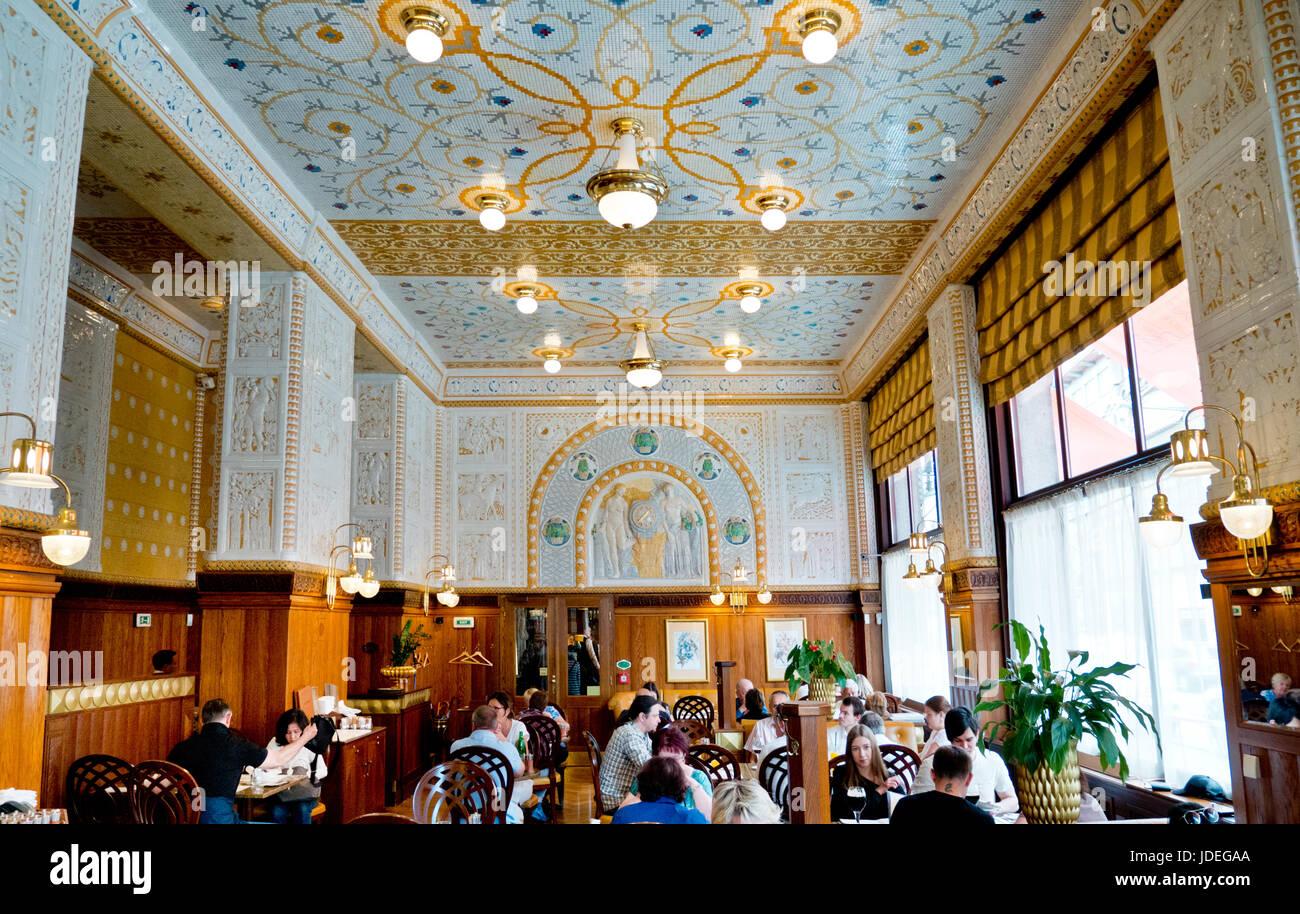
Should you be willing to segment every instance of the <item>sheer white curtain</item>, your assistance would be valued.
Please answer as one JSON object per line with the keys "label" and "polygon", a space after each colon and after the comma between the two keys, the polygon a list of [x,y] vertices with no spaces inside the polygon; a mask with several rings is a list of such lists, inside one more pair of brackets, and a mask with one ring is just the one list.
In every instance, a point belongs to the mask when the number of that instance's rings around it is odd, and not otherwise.
{"label": "sheer white curtain", "polygon": [[[1179,787],[1191,773],[1209,774],[1226,787],[1228,767],[1211,605],[1200,594],[1199,562],[1185,534],[1178,545],[1161,550],[1147,547],[1139,535],[1137,517],[1149,512],[1158,465],[1112,476],[1006,512],[1010,615],[1036,630],[1040,622],[1045,626],[1054,668],[1066,665],[1068,650],[1089,650],[1089,666],[1120,661],[1141,664],[1126,677],[1116,680],[1116,688],[1155,716],[1163,747],[1163,758],[1150,734],[1137,731],[1124,749],[1134,777],[1165,778]],[[1204,480],[1173,480],[1161,484],[1177,513],[1191,519],[1206,496]],[[1095,754],[1096,744],[1083,744],[1081,750]]]}
{"label": "sheer white curtain", "polygon": [[909,558],[905,544],[884,554],[882,561],[884,638],[890,693],[922,702],[932,695],[950,695],[950,661],[948,653],[945,611],[936,586],[926,586],[915,592],[904,586],[902,579],[908,568]]}

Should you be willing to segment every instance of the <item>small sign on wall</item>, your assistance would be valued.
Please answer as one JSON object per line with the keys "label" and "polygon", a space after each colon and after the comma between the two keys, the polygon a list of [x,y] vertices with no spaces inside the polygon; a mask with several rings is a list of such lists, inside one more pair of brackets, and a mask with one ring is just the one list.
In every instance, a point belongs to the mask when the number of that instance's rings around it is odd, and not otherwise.
{"label": "small sign on wall", "polygon": [[453,629],[474,629],[474,616],[468,616],[466,617],[453,617]]}
{"label": "small sign on wall", "polygon": [[151,627],[151,614],[147,613],[136,613],[134,617],[134,627],[143,628]]}

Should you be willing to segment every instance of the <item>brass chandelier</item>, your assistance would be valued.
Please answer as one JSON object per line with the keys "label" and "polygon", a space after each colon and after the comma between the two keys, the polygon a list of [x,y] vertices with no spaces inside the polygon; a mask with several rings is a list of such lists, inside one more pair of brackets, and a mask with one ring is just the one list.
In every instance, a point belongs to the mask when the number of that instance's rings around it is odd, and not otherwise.
{"label": "brass chandelier", "polygon": [[617,160],[613,168],[602,170],[587,181],[586,191],[596,202],[601,216],[613,226],[626,229],[635,229],[648,224],[654,217],[668,190],[667,182],[656,164],[652,170],[643,169],[636,153],[636,138],[642,135],[644,128],[640,121],[634,118],[627,117],[614,120],[611,125],[616,137]]}

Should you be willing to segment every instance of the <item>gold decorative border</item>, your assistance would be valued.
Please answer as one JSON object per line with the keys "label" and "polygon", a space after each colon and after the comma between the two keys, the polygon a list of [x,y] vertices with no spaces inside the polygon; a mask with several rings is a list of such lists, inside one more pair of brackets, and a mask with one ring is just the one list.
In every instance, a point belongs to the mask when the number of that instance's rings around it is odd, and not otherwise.
{"label": "gold decorative border", "polygon": [[416,691],[405,693],[399,698],[388,698],[380,699],[348,697],[344,702],[349,707],[367,714],[396,714],[408,708],[429,702],[431,697],[431,689],[426,688]]}
{"label": "gold decorative border", "polygon": [[79,570],[72,568],[60,569],[59,580],[81,581],[106,584],[122,584],[158,587],[196,589],[195,581],[184,578],[174,579],[151,578],[112,574]]}
{"label": "gold decorative border", "polygon": [[[569,455],[581,444],[597,434],[620,426],[605,420],[596,420],[572,435],[552,453],[533,486],[529,500],[527,544],[527,583],[531,588],[539,585],[538,551],[541,503],[546,489]],[[757,480],[739,454],[716,432],[701,423],[698,427],[700,437],[729,462],[747,492],[754,515],[756,544],[755,548],[759,574],[766,576],[767,567],[766,544],[766,514],[762,497],[757,488]],[[575,570],[575,582],[581,580]]]}
{"label": "gold decorative border", "polygon": [[1294,213],[1300,227],[1300,55],[1298,51],[1292,7],[1294,0],[1263,0],[1263,12],[1272,66],[1272,74],[1283,133],[1288,178]]}
{"label": "gold decorative border", "polygon": [[155,678],[103,684],[52,687],[47,690],[46,714],[51,715],[125,706],[140,703],[194,695],[196,676],[179,676]]}

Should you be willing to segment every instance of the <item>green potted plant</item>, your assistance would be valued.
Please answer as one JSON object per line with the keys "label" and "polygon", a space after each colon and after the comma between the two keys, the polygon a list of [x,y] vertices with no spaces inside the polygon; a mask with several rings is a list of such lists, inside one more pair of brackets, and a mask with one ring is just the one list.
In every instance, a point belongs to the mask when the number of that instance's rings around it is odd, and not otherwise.
{"label": "green potted plant", "polygon": [[1018,792],[1024,816],[1034,824],[1063,824],[1078,821],[1081,790],[1077,750],[1078,741],[1085,733],[1097,739],[1103,769],[1118,763],[1121,780],[1126,780],[1129,768],[1116,736],[1116,730],[1126,741],[1132,732],[1120,712],[1126,710],[1160,742],[1152,715],[1122,695],[1106,678],[1127,675],[1137,664],[1119,663],[1084,670],[1090,654],[1086,651],[1072,652],[1066,668],[1053,671],[1046,633],[1041,623],[1037,639],[1024,624],[1013,620],[993,627],[1010,626],[1017,660],[999,671],[998,680],[983,680],[979,694],[1002,687],[1002,699],[982,701],[975,707],[975,712],[1005,710],[1008,719],[986,722],[981,733],[982,745],[1003,734],[1002,756],[1018,768]]}
{"label": "green potted plant", "polygon": [[803,682],[809,685],[809,700],[831,702],[834,698],[834,689],[837,684],[843,686],[847,679],[856,675],[849,661],[836,651],[833,639],[825,641],[811,641],[804,639],[800,644],[791,650],[787,656],[789,662],[784,675],[793,696],[796,692],[798,682]]}
{"label": "green potted plant", "polygon": [[406,680],[416,675],[417,668],[409,662],[423,641],[431,637],[430,633],[424,633],[422,622],[413,632],[411,628],[412,622],[408,619],[399,633],[394,634],[389,665],[381,668],[380,673],[395,682],[395,688],[405,691]]}

